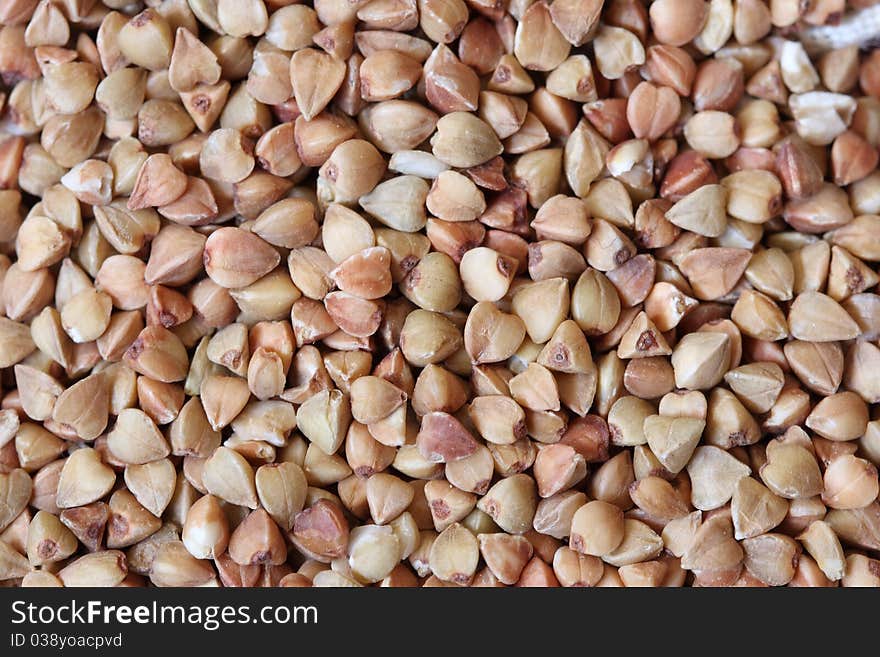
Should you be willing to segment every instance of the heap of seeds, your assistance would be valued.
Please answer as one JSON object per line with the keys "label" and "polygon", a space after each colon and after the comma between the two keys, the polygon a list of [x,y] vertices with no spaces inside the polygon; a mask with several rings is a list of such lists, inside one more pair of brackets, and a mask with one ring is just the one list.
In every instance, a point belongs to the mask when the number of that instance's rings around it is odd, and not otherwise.
{"label": "heap of seeds", "polygon": [[0,0],[0,397],[0,581],[20,586],[781,586],[880,586],[880,274],[880,50],[807,51],[798,35],[872,4],[872,0],[318,0]]}

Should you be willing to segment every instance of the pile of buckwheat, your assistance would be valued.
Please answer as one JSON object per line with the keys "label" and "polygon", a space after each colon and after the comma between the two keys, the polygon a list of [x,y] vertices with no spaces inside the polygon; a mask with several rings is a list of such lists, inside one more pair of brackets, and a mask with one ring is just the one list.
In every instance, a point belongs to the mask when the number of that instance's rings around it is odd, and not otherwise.
{"label": "pile of buckwheat", "polygon": [[806,35],[824,34],[877,0],[264,0],[0,0],[0,581],[9,586],[880,586],[880,170],[880,53],[860,42],[824,50]]}

